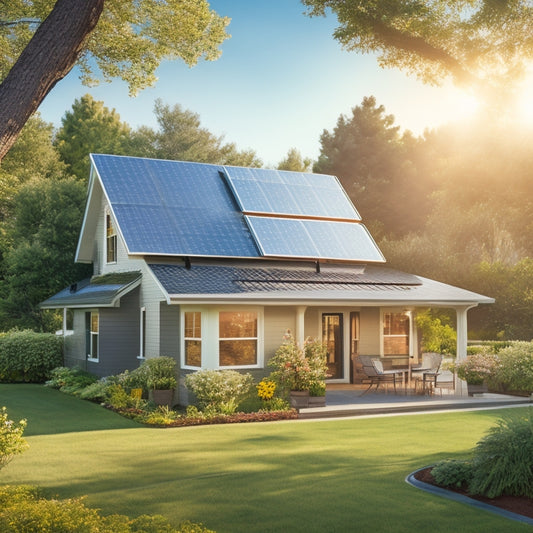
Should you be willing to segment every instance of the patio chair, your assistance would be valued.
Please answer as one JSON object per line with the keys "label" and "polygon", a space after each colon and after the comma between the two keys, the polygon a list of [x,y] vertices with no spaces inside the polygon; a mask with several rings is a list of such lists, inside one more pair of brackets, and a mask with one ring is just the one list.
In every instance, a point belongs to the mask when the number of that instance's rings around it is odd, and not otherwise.
{"label": "patio chair", "polygon": [[439,390],[442,397],[442,390],[445,389],[452,392],[455,390],[455,374],[448,370],[444,370],[446,371],[439,372],[435,379],[433,386],[435,390]]}
{"label": "patio chair", "polygon": [[402,384],[402,371],[394,370],[384,370],[382,361],[378,359],[371,359],[371,365],[368,367],[364,367],[365,372],[371,381],[368,389],[364,391],[363,395],[370,391],[372,386],[376,385],[375,391],[377,391],[381,383],[393,383],[395,394],[396,392],[396,383],[398,379]]}
{"label": "patio chair", "polygon": [[411,378],[415,380],[415,393],[419,382],[422,383],[424,394],[427,390],[430,393],[439,374],[440,367],[443,355],[436,353],[424,353],[422,356],[422,362],[418,365],[411,367]]}

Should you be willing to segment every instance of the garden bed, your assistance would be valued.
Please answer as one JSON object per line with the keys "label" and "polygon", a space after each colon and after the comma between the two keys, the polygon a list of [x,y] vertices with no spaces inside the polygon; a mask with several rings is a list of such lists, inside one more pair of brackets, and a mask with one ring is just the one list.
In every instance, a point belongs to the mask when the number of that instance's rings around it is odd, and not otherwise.
{"label": "garden bed", "polygon": [[469,494],[468,490],[451,487],[442,487],[436,484],[435,480],[431,472],[433,467],[429,467],[418,471],[414,475],[415,479],[421,482],[450,491],[501,509],[523,516],[533,519],[533,499],[521,496],[510,496],[506,495],[493,498],[489,498],[482,496]]}
{"label": "garden bed", "polygon": [[258,422],[298,419],[298,412],[294,409],[279,411],[255,412],[248,413],[218,414],[210,416],[203,415],[197,416],[183,415],[174,420],[163,423],[150,423],[142,420],[144,412],[140,409],[132,408],[117,408],[106,404],[105,407],[121,415],[132,419],[151,427],[157,427],[161,428],[172,427],[182,427],[203,425],[239,423]]}

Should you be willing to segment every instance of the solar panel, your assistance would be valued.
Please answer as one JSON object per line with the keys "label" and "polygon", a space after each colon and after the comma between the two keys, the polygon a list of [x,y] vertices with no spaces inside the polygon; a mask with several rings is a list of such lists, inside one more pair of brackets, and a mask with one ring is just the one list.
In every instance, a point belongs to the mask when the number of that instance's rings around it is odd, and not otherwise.
{"label": "solar panel", "polygon": [[341,186],[336,176],[264,169],[231,167],[224,167],[226,178],[242,211],[246,213],[265,213],[281,215],[308,216],[322,218],[342,219],[360,221],[360,216]]}
{"label": "solar panel", "polygon": [[384,258],[365,226],[359,223],[323,220],[293,219],[259,216],[245,216],[263,256],[271,257],[289,257],[340,260],[353,260],[373,262],[384,262]]}
{"label": "solar panel", "polygon": [[214,165],[93,154],[92,158],[103,183],[117,221],[130,253],[238,257],[258,257],[258,250],[241,213],[238,209],[226,184],[220,177],[222,167]]}

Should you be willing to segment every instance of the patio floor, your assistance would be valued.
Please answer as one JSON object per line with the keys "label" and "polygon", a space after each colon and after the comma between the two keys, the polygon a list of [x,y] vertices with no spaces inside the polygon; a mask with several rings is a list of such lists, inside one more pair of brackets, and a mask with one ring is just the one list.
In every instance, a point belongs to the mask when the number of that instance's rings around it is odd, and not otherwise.
{"label": "patio floor", "polygon": [[435,395],[415,395],[412,391],[402,392],[396,394],[392,391],[371,392],[363,395],[368,385],[358,385],[328,384],[326,392],[326,407],[303,408],[299,412],[299,419],[348,417],[361,416],[370,416],[419,412],[454,410],[460,409],[464,410],[533,405],[530,397],[521,397],[498,394],[481,394],[474,397],[460,397],[455,395],[453,391]]}

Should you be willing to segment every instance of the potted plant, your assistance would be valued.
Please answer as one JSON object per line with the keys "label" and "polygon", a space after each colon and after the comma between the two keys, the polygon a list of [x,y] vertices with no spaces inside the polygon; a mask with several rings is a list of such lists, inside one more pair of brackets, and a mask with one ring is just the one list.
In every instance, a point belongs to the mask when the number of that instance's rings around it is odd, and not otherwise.
{"label": "potted plant", "polygon": [[282,344],[268,364],[273,370],[271,377],[278,386],[288,394],[291,406],[298,408],[308,407],[310,391],[315,384],[324,383],[327,370],[326,359],[326,349],[320,342],[307,340],[302,349],[291,336]]}
{"label": "potted plant", "polygon": [[470,396],[476,393],[488,392],[488,386],[487,382],[494,373],[498,364],[498,360],[497,355],[485,353],[476,353],[469,356],[465,359],[455,363],[453,367],[459,378],[467,382],[468,392]]}
{"label": "potted plant", "polygon": [[176,362],[173,358],[164,356],[148,359],[142,364],[146,365],[146,371],[147,375],[146,380],[147,385],[150,390],[153,402],[159,405],[165,405],[171,408],[173,398],[174,390],[177,384],[176,373]]}

